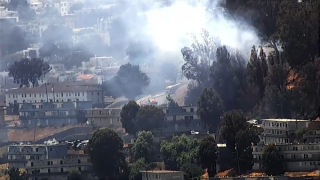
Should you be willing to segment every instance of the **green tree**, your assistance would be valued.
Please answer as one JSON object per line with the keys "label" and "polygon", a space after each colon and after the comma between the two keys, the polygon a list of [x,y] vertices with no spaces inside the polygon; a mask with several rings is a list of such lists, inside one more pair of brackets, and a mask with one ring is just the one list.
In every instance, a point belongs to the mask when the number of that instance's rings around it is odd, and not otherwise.
{"label": "green tree", "polygon": [[243,104],[240,100],[240,98],[245,91],[247,87],[246,80],[246,63],[242,56],[238,53],[230,54],[226,46],[222,46],[216,49],[216,58],[217,60],[213,62],[210,71],[210,83],[212,83],[212,87],[216,90],[220,97],[223,102],[224,110],[227,111],[235,109],[244,109]]}
{"label": "green tree", "polygon": [[319,1],[312,0],[310,1],[305,1],[301,2],[295,1],[281,1],[279,8],[279,15],[277,19],[277,30],[276,34],[282,46],[283,50],[283,54],[290,66],[294,68],[300,68],[308,62],[312,61],[318,53],[318,31],[314,28],[314,24],[318,23],[318,16],[317,9],[319,6]]}
{"label": "green tree", "polygon": [[270,145],[266,146],[264,150],[262,155],[262,159],[263,167],[267,175],[270,176],[270,175],[275,176],[283,175],[285,171],[284,170],[284,169],[280,155],[278,150],[275,144],[268,144]]}
{"label": "green tree", "polygon": [[144,158],[146,162],[146,163],[150,163],[153,157],[154,153],[154,148],[153,150],[154,144],[154,137],[151,131],[140,131],[138,134],[137,138],[132,148],[134,159],[136,161],[141,158]]}
{"label": "green tree", "polygon": [[219,95],[214,89],[210,88],[205,88],[200,97],[198,101],[198,112],[197,112],[203,122],[211,129],[216,128],[220,121],[220,116],[222,115],[223,111],[223,103]]}
{"label": "green tree", "polygon": [[20,173],[19,169],[17,168],[11,167],[13,168],[10,168],[8,172],[9,178],[9,180],[24,180],[25,178],[25,173]]}
{"label": "green tree", "polygon": [[122,175],[124,171],[127,171],[127,164],[125,160],[124,154],[122,153],[123,147],[123,142],[116,132],[107,128],[99,129],[95,131],[92,137],[89,141],[88,146],[88,153],[90,157],[93,167],[94,172],[95,172],[99,179],[117,179]]}
{"label": "green tree", "polygon": [[82,180],[81,173],[79,171],[75,170],[74,170],[70,172],[69,171],[67,178],[69,180]]}
{"label": "green tree", "polygon": [[227,147],[233,154],[236,160],[234,164],[234,169],[236,169],[238,174],[244,173],[252,168],[253,163],[252,151],[251,147],[252,143],[257,143],[258,135],[254,129],[250,126],[245,117],[244,113],[240,110],[235,110],[233,111],[229,111],[223,114],[222,119],[222,125],[220,131],[222,137],[226,142]]}
{"label": "green tree", "polygon": [[131,163],[130,169],[130,173],[129,180],[140,180],[142,179],[142,175],[140,171],[146,170],[150,170],[150,168],[148,164],[146,163],[144,158],[139,158],[141,159],[137,159],[132,165]]}
{"label": "green tree", "polygon": [[167,98],[168,103],[168,107],[179,107],[178,103],[174,101],[172,97],[169,95],[171,94],[167,95],[166,100]]}
{"label": "green tree", "polygon": [[194,36],[194,41],[190,49],[189,47],[185,47],[181,50],[183,57],[184,61],[185,61],[181,68],[182,72],[182,73],[187,79],[196,81],[199,84],[207,84],[209,80],[210,69],[210,65],[215,59],[215,52],[216,43],[212,37],[211,38],[209,34],[207,31],[203,31],[201,35],[202,39],[204,43],[200,43]]}
{"label": "green tree", "polygon": [[136,116],[136,119],[135,126],[138,131],[144,130],[147,131],[159,130],[163,128],[164,123],[165,115],[162,109],[158,107],[151,105],[141,106]]}
{"label": "green tree", "polygon": [[162,142],[160,146],[160,151],[162,154],[166,169],[175,170],[180,170],[186,163],[197,164],[198,160],[199,143],[199,139],[191,139],[189,138],[184,134],[180,136],[173,136],[171,140]]}
{"label": "green tree", "polygon": [[120,114],[122,125],[122,126],[126,131],[127,133],[132,135],[136,135],[137,131],[136,126],[135,128],[136,123],[135,125],[136,120],[136,116],[140,108],[140,106],[135,102],[137,101],[130,101],[125,105],[123,106],[121,111]]}
{"label": "green tree", "polygon": [[9,68],[9,76],[14,78],[14,82],[18,84],[20,84],[20,88],[24,86],[29,87],[30,83],[31,83],[33,87],[38,86],[39,80],[42,80],[44,77],[51,69],[48,63],[43,61],[42,59],[36,58],[31,59],[25,58],[24,58],[19,61],[17,61],[12,65]]}
{"label": "green tree", "polygon": [[125,97],[129,99],[133,99],[138,96],[142,94],[142,90],[149,85],[150,81],[148,76],[143,72],[141,71],[139,66],[130,64],[129,63],[121,66],[117,73],[118,74],[114,77],[115,81],[121,88],[123,92]]}
{"label": "green tree", "polygon": [[247,79],[249,84],[258,88],[259,101],[260,99],[261,101],[264,95],[265,86],[265,82],[264,80],[268,73],[268,66],[265,53],[263,51],[262,47],[259,47],[257,50],[254,45],[251,50],[251,54],[250,59],[247,65]]}
{"label": "green tree", "polygon": [[212,136],[206,136],[200,140],[200,145],[198,154],[199,158],[199,161],[203,169],[207,169],[207,170],[209,177],[214,177],[216,173],[217,152],[217,146],[215,140]]}

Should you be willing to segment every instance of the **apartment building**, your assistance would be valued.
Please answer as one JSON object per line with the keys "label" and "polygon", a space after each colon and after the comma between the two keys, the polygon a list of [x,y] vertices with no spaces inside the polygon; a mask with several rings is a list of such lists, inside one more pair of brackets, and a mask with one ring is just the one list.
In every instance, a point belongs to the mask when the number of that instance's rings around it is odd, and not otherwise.
{"label": "apartment building", "polygon": [[103,105],[103,94],[101,85],[82,82],[71,82],[65,83],[46,83],[38,87],[27,87],[15,89],[7,92],[6,95],[6,105],[7,107],[11,104],[34,103],[51,102],[63,102],[88,101],[92,102],[93,106],[94,107]]}
{"label": "apartment building", "polygon": [[97,127],[112,127],[117,128],[122,127],[122,122],[121,124],[120,116],[121,108],[97,108],[93,109],[87,109],[86,112],[86,117],[88,121],[92,126]]}
{"label": "apartment building", "polygon": [[[319,152],[320,148],[320,144],[276,144],[276,146],[280,152],[280,156],[283,162],[283,165],[285,169],[285,171],[293,171],[297,172],[302,171],[313,171],[318,169],[317,165],[320,159],[320,154]],[[254,160],[253,170],[262,170],[263,166],[262,165],[262,156],[264,149],[268,146],[264,145],[256,145],[258,146],[253,146],[253,152],[252,152]]]}
{"label": "apartment building", "polygon": [[71,102],[55,103],[51,102],[35,103],[24,103],[20,105],[19,112],[20,126],[25,127],[33,127],[42,126],[40,127],[49,126],[59,126],[75,124],[84,123],[86,122],[85,113],[85,109],[92,108],[92,103],[87,101],[77,101],[75,102]]}
{"label": "apartment building", "polygon": [[320,143],[320,120],[316,120],[314,121],[310,121],[309,125],[306,129],[306,133],[303,135],[303,139],[304,139],[306,143]]}
{"label": "apartment building", "polygon": [[73,170],[78,170],[84,174],[91,171],[91,167],[92,165],[87,155],[77,153],[75,154],[69,154],[68,149],[66,144],[59,144],[55,142],[51,144],[28,144],[10,145],[6,154],[8,163],[9,163],[9,168],[11,167],[24,168],[26,171],[28,180],[39,180],[43,178],[47,178],[51,180],[66,180],[69,172]]}
{"label": "apartment building", "polygon": [[277,143],[278,144],[282,143],[286,144],[287,143],[291,143],[294,139],[295,132],[300,129],[304,129],[307,128],[310,121],[308,120],[288,119],[261,119],[262,124],[261,126],[264,130],[261,140],[263,140],[265,144],[273,143]]}
{"label": "apartment building", "polygon": [[204,128],[204,126],[197,114],[197,106],[183,106],[179,107],[163,107],[163,112],[165,113],[166,119],[165,126],[162,132],[171,134],[172,133],[189,133],[190,135],[190,131],[204,132],[208,131]]}
{"label": "apartment building", "polygon": [[142,174],[142,180],[184,180],[184,172],[182,171],[178,171],[160,170],[154,170],[152,171],[140,171]]}

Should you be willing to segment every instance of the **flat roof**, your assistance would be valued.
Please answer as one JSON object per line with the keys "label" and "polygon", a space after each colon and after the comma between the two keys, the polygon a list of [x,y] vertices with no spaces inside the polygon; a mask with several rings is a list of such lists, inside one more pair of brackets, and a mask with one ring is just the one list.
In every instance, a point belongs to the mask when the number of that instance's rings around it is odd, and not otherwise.
{"label": "flat roof", "polygon": [[295,121],[302,122],[308,122],[311,120],[307,120],[293,119],[260,119],[263,121],[274,121],[289,122],[297,122]]}
{"label": "flat roof", "polygon": [[152,170],[148,171],[139,171],[141,172],[154,173],[175,173],[179,172],[183,173],[183,171],[177,171],[163,170]]}

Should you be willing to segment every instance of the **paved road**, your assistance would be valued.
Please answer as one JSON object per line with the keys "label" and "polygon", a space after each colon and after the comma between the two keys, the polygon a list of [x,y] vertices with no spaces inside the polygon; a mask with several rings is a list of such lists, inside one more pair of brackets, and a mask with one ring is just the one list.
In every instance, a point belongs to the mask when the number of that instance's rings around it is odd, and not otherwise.
{"label": "paved road", "polygon": [[[139,104],[140,104],[141,101],[146,100],[149,98],[155,99],[158,103],[159,105],[164,104],[166,104],[166,98],[167,94],[164,92],[161,92],[157,93],[153,95],[148,95],[141,97],[135,101]],[[128,102],[128,100],[121,100],[123,101],[119,101],[111,104],[106,107],[108,108],[120,108]]]}

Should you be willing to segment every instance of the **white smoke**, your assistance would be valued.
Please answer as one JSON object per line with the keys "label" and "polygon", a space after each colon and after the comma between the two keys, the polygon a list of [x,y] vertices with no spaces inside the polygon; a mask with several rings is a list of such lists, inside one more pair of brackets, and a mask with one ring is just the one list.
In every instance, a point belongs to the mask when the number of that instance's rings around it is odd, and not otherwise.
{"label": "white smoke", "polygon": [[208,3],[201,3],[197,0],[190,0],[188,1],[184,0],[182,1],[176,1],[170,6],[160,8],[158,7],[153,8],[146,13],[147,23],[143,29],[145,35],[149,36],[159,49],[160,53],[171,54],[180,53],[181,48],[191,45],[192,41],[191,34],[197,36],[200,41],[200,34],[203,29],[207,30],[212,37],[216,37],[220,40],[222,44],[239,50],[244,53],[249,53],[252,46],[260,44],[258,36],[252,28],[244,22],[237,21],[226,14],[223,9],[219,7],[218,1],[213,1],[208,11]]}

